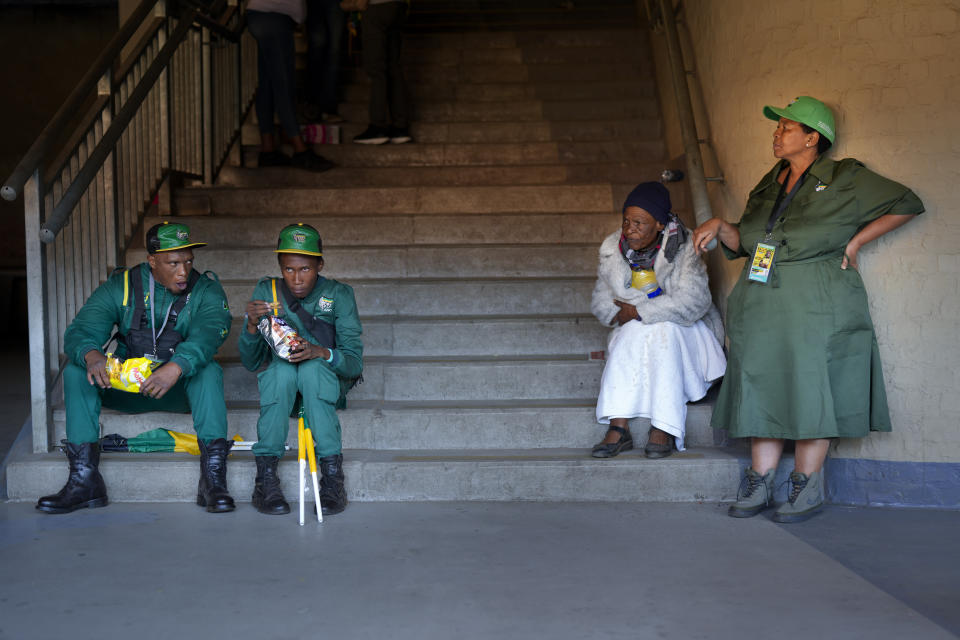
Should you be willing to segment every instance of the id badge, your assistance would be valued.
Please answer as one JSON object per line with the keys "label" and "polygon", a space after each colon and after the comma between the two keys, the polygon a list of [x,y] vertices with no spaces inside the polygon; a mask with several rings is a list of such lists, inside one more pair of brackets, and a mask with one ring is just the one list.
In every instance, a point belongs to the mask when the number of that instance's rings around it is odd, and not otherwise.
{"label": "id badge", "polygon": [[768,283],[773,267],[776,250],[776,246],[762,242],[758,242],[752,259],[748,276],[748,280],[764,284]]}

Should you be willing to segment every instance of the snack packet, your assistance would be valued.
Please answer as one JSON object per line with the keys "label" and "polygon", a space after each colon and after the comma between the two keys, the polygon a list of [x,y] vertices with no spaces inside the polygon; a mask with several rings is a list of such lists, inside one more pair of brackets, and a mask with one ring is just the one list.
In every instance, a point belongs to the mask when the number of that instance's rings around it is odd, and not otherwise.
{"label": "snack packet", "polygon": [[271,315],[261,318],[258,324],[258,329],[266,341],[278,356],[286,360],[290,359],[290,353],[300,346],[303,340],[291,326],[280,317]]}
{"label": "snack packet", "polygon": [[139,393],[141,384],[151,375],[153,370],[159,363],[145,357],[131,358],[122,361],[112,356],[112,353],[107,353],[106,369],[109,376],[112,388],[133,393]]}

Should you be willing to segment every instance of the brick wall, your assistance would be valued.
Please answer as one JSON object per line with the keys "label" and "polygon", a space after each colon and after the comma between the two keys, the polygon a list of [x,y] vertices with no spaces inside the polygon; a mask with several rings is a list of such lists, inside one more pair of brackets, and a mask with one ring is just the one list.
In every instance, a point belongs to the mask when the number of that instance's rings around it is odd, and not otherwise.
{"label": "brick wall", "polygon": [[[709,188],[715,215],[738,221],[750,189],[775,162],[770,147],[774,125],[760,114],[763,104],[784,105],[798,95],[812,95],[830,104],[837,117],[838,139],[830,153],[835,158],[856,157],[875,171],[911,187],[925,203],[927,213],[861,251],[860,260],[882,356],[894,431],[858,440],[840,440],[833,446],[833,456],[924,462],[960,462],[960,229],[960,3],[956,0],[814,0],[802,3],[774,3],[757,0],[685,0],[685,13],[708,120],[697,124],[709,138],[727,182]],[[671,156],[683,152],[675,125],[673,90],[666,73],[658,74]],[[726,263],[714,255],[710,260],[714,289],[722,307],[742,263]],[[653,38],[657,61],[666,60],[662,37]],[[709,147],[704,157],[710,175],[712,159]]]}

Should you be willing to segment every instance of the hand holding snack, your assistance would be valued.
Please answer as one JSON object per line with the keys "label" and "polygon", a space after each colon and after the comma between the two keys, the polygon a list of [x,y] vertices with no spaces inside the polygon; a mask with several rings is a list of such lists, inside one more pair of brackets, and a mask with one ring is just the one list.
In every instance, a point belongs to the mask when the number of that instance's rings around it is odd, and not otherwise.
{"label": "hand holding snack", "polygon": [[120,390],[135,393],[140,393],[141,385],[151,376],[153,367],[157,365],[155,361],[145,358],[130,358],[121,362],[109,352],[105,358],[104,372],[108,377],[108,385],[103,388],[111,387]]}
{"label": "hand holding snack", "polygon": [[297,363],[312,359],[319,358],[326,360],[330,357],[330,351],[323,347],[303,340],[298,348],[292,351],[288,359],[292,363]]}
{"label": "hand holding snack", "polygon": [[246,304],[247,323],[245,328],[250,333],[256,333],[258,329],[258,323],[261,318],[272,314],[280,305],[276,305],[260,300],[251,300]]}
{"label": "hand holding snack", "polygon": [[270,315],[260,319],[258,326],[260,333],[278,356],[289,361],[292,352],[303,348],[301,344],[306,343],[286,321],[277,316]]}
{"label": "hand holding snack", "polygon": [[111,380],[107,368],[108,357],[96,350],[91,350],[85,354],[85,358],[87,369],[87,380],[92,385],[96,385],[105,389],[111,387]]}

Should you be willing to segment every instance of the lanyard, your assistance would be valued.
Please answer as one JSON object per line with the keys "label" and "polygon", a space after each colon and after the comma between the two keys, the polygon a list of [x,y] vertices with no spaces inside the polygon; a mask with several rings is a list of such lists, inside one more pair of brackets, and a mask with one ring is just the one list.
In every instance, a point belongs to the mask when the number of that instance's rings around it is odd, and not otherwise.
{"label": "lanyard", "polygon": [[777,219],[781,214],[789,205],[803,183],[811,166],[810,164],[802,173],[792,189],[784,196],[786,190],[786,186],[789,181],[790,174],[789,170],[781,186],[765,229],[766,235],[765,240],[770,240],[772,236],[771,232]]}
{"label": "lanyard", "polygon": [[151,271],[149,277],[150,302],[151,304],[150,314],[153,344],[153,355],[157,356],[157,338],[162,335],[168,321],[170,311],[177,297],[175,297],[168,306],[164,315],[164,319],[159,331],[156,330],[155,320],[154,305],[155,300],[154,295],[154,289],[155,281]]}

